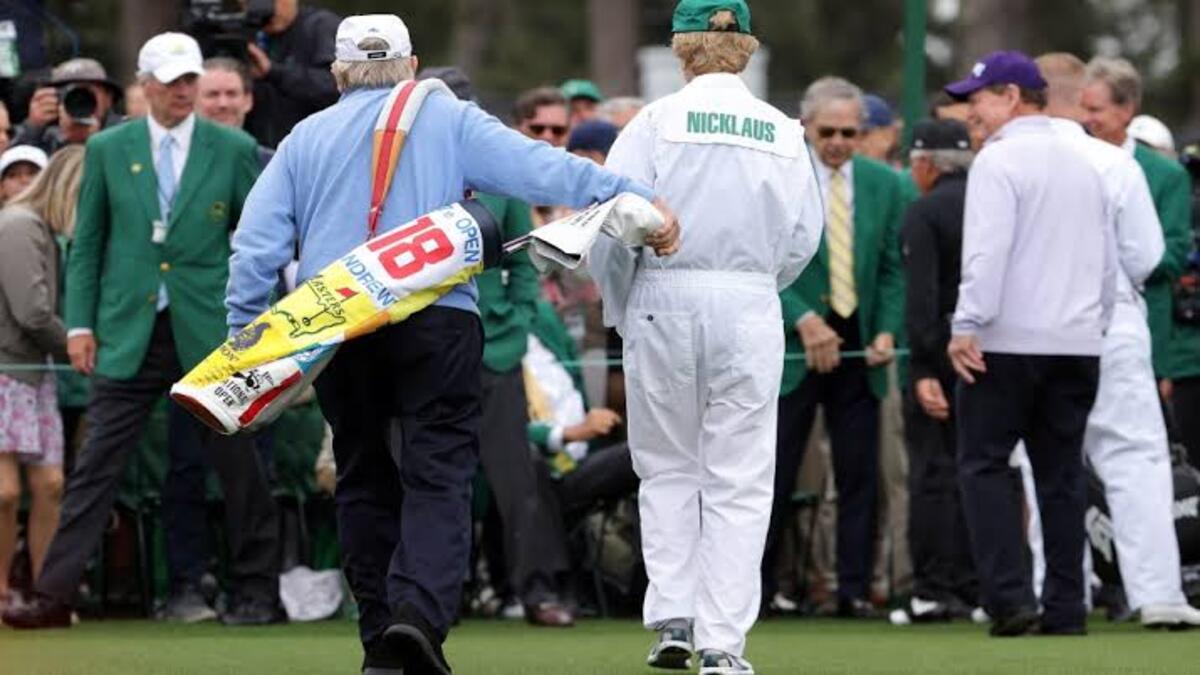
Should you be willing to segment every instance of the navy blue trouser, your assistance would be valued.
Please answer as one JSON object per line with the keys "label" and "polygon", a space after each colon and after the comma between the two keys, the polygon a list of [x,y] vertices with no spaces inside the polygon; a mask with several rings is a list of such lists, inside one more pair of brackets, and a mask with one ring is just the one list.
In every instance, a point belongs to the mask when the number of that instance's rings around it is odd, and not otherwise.
{"label": "navy blue trouser", "polygon": [[197,426],[199,422],[183,409],[172,402],[168,406],[167,440],[169,461],[162,492],[162,513],[166,543],[166,552],[172,593],[187,585],[198,585],[212,556],[211,540],[207,517],[207,478],[209,467]]}
{"label": "navy blue trouser", "polygon": [[[879,449],[879,402],[870,389],[867,366],[862,358],[843,360],[832,373],[820,374],[810,371],[797,389],[779,400],[777,455],[774,502],[764,561],[764,599],[769,599],[774,591],[772,570],[784,528],[790,527],[791,503],[798,470],[802,463],[818,405],[823,407],[830,440],[834,475],[838,498],[836,535],[838,595],[841,600],[868,599],[872,570],[877,517]],[[845,320],[832,314],[826,321],[842,337],[844,350],[859,350],[863,346],[856,314]]]}
{"label": "navy blue trouser", "polygon": [[471,538],[470,483],[476,471],[480,429],[482,328],[477,315],[459,310],[431,306],[402,322],[344,344],[316,384],[320,405],[333,430],[333,447],[337,466],[336,509],[344,571],[358,603],[360,636],[370,665],[391,665],[370,660],[384,630],[399,619],[419,618],[443,641],[456,617],[469,560]]}
{"label": "navy blue trouser", "polygon": [[975,385],[959,382],[957,392],[959,473],[968,529],[985,608],[992,617],[1003,617],[1024,609],[1036,609],[1022,515],[1023,503],[1018,472],[1008,462],[1018,440],[1024,440],[1034,475],[1041,518],[1047,570],[1042,596],[1042,626],[1049,629],[1081,628],[1085,621],[1083,558],[1085,542],[1086,480],[1083,461],[1083,436],[1099,382],[1099,357],[1022,355],[986,353],[987,372],[976,375]]}

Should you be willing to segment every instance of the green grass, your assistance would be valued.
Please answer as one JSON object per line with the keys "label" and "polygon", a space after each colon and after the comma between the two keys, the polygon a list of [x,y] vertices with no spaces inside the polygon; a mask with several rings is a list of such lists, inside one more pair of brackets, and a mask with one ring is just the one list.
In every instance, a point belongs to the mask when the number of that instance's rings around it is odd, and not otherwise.
{"label": "green grass", "polygon": [[[897,628],[881,623],[855,623],[827,620],[781,620],[761,622],[751,635],[749,654],[759,674],[810,673],[1142,673],[1200,673],[1200,633],[1154,633],[1133,625],[1116,626],[1093,619],[1089,638],[988,639],[980,628],[966,624]],[[301,674],[357,673],[360,659],[353,623],[339,622],[232,630],[215,625],[183,626],[137,621],[88,622],[71,630],[23,633],[0,628],[0,672],[4,675],[86,675],[262,673]],[[658,672],[641,665],[651,637],[632,621],[590,621],[568,630],[533,629],[523,624],[473,621],[456,628],[446,648],[457,674],[649,674]]]}

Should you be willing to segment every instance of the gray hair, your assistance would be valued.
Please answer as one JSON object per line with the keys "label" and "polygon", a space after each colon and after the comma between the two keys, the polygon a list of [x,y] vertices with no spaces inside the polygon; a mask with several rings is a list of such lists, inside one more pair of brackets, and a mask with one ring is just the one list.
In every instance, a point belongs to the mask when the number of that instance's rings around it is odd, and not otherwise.
{"label": "gray hair", "polygon": [[641,98],[625,96],[627,97],[615,97],[607,100],[599,105],[597,112],[601,117],[607,119],[618,113],[633,110],[639,110],[645,106],[645,101]]}
{"label": "gray hair", "polygon": [[[330,67],[339,91],[345,91],[357,88],[389,88],[401,82],[415,78],[412,58],[406,58],[364,62],[335,60]],[[387,51],[390,47],[383,39],[367,37],[358,43],[358,48],[365,51]]]}
{"label": "gray hair", "polygon": [[941,149],[937,150],[914,150],[910,152],[910,159],[928,158],[939,172],[945,174],[969,170],[974,158],[974,152],[970,150],[948,149]]}
{"label": "gray hair", "polygon": [[807,88],[800,103],[801,120],[808,121],[827,103],[838,100],[851,102],[858,106],[861,116],[864,122],[867,116],[867,110],[862,90],[848,80],[834,76],[826,76],[815,81]]}
{"label": "gray hair", "polygon": [[1140,107],[1142,96],[1142,84],[1140,75],[1134,66],[1127,60],[1119,58],[1095,57],[1087,66],[1085,75],[1088,82],[1102,82],[1109,87],[1113,102],[1119,105],[1126,105],[1131,104],[1136,108]]}

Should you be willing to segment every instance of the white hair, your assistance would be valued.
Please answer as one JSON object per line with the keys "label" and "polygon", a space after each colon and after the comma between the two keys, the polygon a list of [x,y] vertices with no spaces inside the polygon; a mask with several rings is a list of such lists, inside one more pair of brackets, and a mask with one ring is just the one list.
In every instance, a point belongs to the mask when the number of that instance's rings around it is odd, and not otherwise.
{"label": "white hair", "polygon": [[605,119],[609,119],[619,113],[634,110],[639,110],[645,106],[645,101],[641,98],[625,96],[627,97],[617,97],[611,98],[600,104],[597,110],[598,115]]}
{"label": "white hair", "polygon": [[865,122],[867,115],[867,110],[862,89],[845,79],[833,76],[826,76],[815,81],[807,88],[800,103],[801,120],[811,120],[823,106],[830,102],[839,100],[852,102],[859,107],[861,117]]}
{"label": "white hair", "polygon": [[[354,88],[389,88],[401,82],[416,78],[411,57],[376,61],[349,61],[335,60],[330,67],[339,91],[343,92]],[[383,51],[389,49],[389,44],[378,38],[367,37],[358,43],[358,48],[364,51]]]}
{"label": "white hair", "polygon": [[913,150],[909,153],[911,159],[927,158],[939,172],[944,174],[962,171],[967,171],[973,162],[974,154],[972,150],[948,149],[940,149],[938,150]]}

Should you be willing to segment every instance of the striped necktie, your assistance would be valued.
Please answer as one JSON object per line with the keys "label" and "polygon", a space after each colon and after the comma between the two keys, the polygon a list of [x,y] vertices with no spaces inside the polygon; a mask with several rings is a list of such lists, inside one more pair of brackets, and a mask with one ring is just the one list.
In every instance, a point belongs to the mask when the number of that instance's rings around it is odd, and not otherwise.
{"label": "striped necktie", "polygon": [[828,212],[826,236],[829,259],[831,294],[831,307],[841,317],[848,318],[855,312],[858,303],[854,278],[854,252],[849,200],[847,194],[845,179],[840,171],[834,171],[831,176],[828,189]]}

